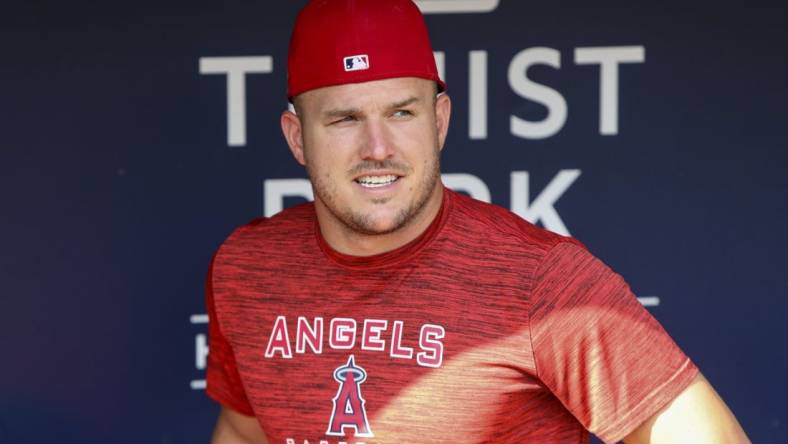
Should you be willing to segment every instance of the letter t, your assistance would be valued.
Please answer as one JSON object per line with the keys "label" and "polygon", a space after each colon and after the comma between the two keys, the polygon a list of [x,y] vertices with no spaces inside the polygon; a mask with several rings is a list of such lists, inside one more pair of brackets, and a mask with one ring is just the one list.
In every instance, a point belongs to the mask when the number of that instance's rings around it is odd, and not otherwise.
{"label": "letter t", "polygon": [[200,57],[199,62],[200,74],[206,75],[217,74],[225,74],[227,78],[227,114],[228,146],[246,146],[246,97],[245,74],[264,74],[273,72],[273,59],[269,56],[256,56],[254,57]]}

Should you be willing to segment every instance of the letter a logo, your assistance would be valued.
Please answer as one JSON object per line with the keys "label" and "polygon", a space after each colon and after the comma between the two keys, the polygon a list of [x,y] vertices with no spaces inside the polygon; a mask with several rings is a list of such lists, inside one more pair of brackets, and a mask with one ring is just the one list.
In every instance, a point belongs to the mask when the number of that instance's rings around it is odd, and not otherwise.
{"label": "letter a logo", "polygon": [[333,377],[340,385],[333,400],[333,410],[326,435],[333,436],[345,436],[344,428],[354,428],[356,437],[374,437],[369,425],[365,409],[365,401],[361,395],[360,384],[366,380],[367,375],[364,369],[355,364],[354,357],[352,354],[346,364],[335,369]]}

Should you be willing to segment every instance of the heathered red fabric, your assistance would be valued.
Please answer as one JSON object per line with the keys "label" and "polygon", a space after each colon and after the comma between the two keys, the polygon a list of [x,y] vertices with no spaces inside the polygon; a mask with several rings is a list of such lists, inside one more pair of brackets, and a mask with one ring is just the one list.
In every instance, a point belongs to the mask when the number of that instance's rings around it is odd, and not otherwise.
{"label": "heathered red fabric", "polygon": [[219,403],[256,417],[272,443],[587,443],[589,430],[607,442],[618,441],[680,393],[698,373],[696,368],[631,293],[625,282],[574,240],[539,229],[506,210],[446,190],[440,214],[424,234],[401,249],[365,259],[335,253],[319,235],[313,205],[305,204],[241,227],[229,237],[214,258],[207,291],[210,343],[206,392]]}

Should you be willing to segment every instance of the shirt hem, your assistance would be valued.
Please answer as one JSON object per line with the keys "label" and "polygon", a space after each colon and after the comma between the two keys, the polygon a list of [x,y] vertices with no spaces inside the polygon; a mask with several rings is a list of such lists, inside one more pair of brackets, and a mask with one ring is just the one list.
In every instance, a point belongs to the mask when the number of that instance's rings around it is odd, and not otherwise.
{"label": "shirt hem", "polygon": [[244,405],[233,399],[223,395],[215,391],[211,390],[209,386],[205,391],[207,396],[221,405],[236,411],[246,416],[252,417],[256,416],[254,412],[248,405]]}

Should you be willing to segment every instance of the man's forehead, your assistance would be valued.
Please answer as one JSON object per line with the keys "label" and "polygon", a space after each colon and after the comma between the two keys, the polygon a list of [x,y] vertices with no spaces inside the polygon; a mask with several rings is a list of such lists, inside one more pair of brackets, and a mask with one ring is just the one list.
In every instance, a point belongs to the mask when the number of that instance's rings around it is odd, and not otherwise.
{"label": "man's forehead", "polygon": [[320,111],[337,108],[359,108],[372,105],[377,106],[393,106],[422,101],[434,96],[436,89],[434,82],[425,79],[406,77],[402,78],[395,78],[358,83],[353,83],[324,87],[309,91],[300,95],[295,99],[302,105]]}

